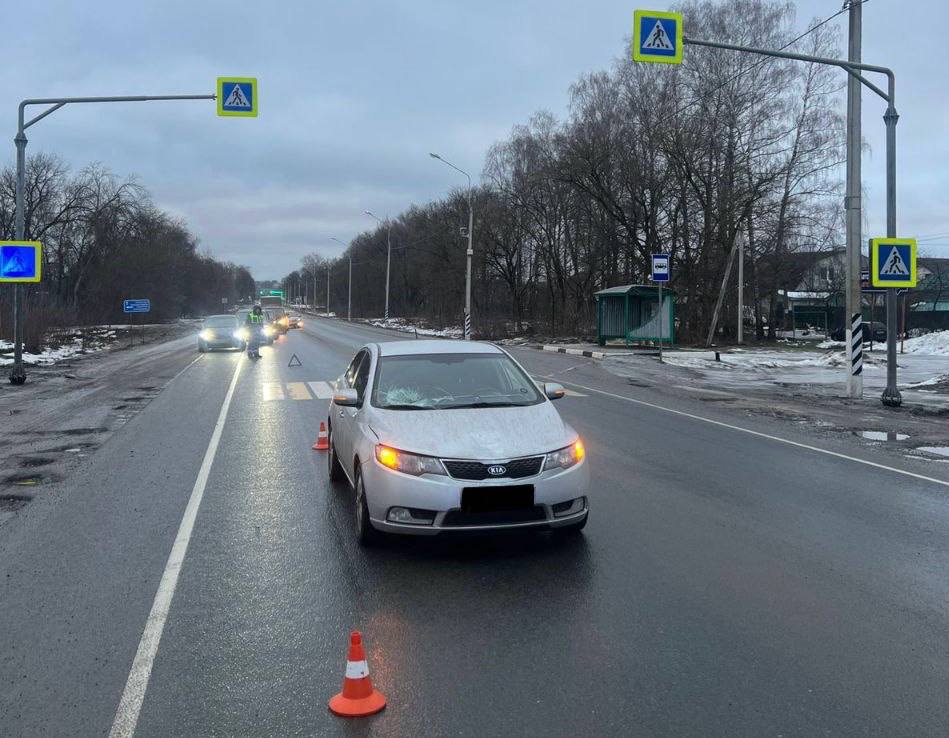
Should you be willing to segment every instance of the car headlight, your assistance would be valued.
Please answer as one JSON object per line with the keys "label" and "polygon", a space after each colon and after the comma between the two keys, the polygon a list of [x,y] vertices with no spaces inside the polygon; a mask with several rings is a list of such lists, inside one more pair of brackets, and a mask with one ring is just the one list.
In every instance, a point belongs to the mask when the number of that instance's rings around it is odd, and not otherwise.
{"label": "car headlight", "polygon": [[375,451],[376,457],[380,464],[396,471],[415,476],[427,474],[447,475],[440,461],[433,457],[411,454],[380,444],[376,446]]}
{"label": "car headlight", "polygon": [[200,339],[206,341],[211,340],[215,337],[213,331],[207,329],[203,329],[199,334]]}
{"label": "car headlight", "polygon": [[585,456],[585,448],[581,440],[577,439],[574,443],[569,446],[551,453],[547,454],[544,466],[544,470],[559,468],[569,468],[583,460]]}
{"label": "car headlight", "polygon": [[234,337],[240,340],[245,341],[249,340],[250,336],[250,331],[246,328],[241,328],[234,332]]}
{"label": "car headlight", "polygon": [[274,328],[270,325],[265,325],[263,329],[263,331],[264,335],[268,336],[272,336],[274,333]]}
{"label": "car headlight", "polygon": [[281,324],[285,326],[289,326],[289,318],[285,316],[286,317],[281,318],[280,320]]}

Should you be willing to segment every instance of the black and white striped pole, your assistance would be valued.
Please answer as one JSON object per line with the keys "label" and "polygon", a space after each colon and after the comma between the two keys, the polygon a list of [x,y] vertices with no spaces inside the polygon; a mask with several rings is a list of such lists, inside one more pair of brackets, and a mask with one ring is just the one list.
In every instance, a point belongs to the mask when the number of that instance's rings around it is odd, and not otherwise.
{"label": "black and white striped pole", "polygon": [[440,161],[464,175],[468,182],[468,220],[466,258],[466,277],[464,323],[464,340],[471,340],[472,336],[471,327],[471,290],[473,246],[473,191],[471,178],[469,174],[445,159],[436,153],[429,153],[430,157]]}

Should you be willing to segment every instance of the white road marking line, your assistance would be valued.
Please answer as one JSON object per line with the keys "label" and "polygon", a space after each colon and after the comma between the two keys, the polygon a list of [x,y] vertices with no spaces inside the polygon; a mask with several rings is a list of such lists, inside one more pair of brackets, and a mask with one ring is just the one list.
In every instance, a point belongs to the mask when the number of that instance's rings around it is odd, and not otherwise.
{"label": "white road marking line", "polygon": [[719,421],[622,395],[609,392],[570,382],[571,385],[594,393],[621,400],[721,427],[804,449],[895,473],[949,488],[949,481],[942,480],[916,473],[822,448]]}
{"label": "white road marking line", "polygon": [[285,396],[283,386],[278,382],[272,382],[262,384],[263,401],[267,402],[277,400],[283,400]]}
{"label": "white road marking line", "polygon": [[316,397],[321,400],[330,399],[333,395],[333,387],[329,382],[323,381],[313,381],[307,383],[310,388]]}
{"label": "white road marking line", "polygon": [[305,383],[301,382],[289,382],[287,385],[287,393],[292,400],[311,400],[312,398]]}
{"label": "white road marking line", "polygon": [[579,397],[588,397],[585,394],[572,390],[565,388],[564,391],[566,396]]}
{"label": "white road marking line", "polygon": [[203,460],[200,468],[161,579],[109,734],[110,738],[130,737],[134,734],[163,631],[189,544],[193,529],[235,390],[243,362],[238,361]]}

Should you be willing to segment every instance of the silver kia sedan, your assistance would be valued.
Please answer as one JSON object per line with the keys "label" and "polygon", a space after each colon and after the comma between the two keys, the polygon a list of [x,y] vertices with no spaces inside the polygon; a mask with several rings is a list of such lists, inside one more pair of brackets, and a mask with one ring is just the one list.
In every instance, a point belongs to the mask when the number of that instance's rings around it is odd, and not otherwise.
{"label": "silver kia sedan", "polygon": [[381,532],[422,535],[459,531],[546,528],[563,533],[581,531],[588,517],[589,474],[583,443],[574,430],[564,422],[550,401],[564,396],[564,388],[555,384],[538,385],[510,355],[496,345],[463,341],[421,340],[369,344],[359,350],[337,385],[329,410],[329,474],[332,481],[348,481],[354,490],[356,535],[362,545],[375,541]]}

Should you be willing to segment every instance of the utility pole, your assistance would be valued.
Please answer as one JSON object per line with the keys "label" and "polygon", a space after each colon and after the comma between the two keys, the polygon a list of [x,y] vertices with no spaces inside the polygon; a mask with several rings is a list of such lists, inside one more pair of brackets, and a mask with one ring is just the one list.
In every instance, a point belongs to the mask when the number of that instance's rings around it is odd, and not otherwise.
{"label": "utility pole", "polygon": [[388,320],[389,316],[390,280],[391,256],[391,220],[387,214],[385,222],[368,209],[363,212],[377,221],[380,225],[385,223],[387,230],[387,253],[386,270],[384,320]]}
{"label": "utility pole", "polygon": [[326,298],[326,313],[329,314],[330,312],[330,270],[331,266],[329,262],[327,264],[327,275]]}
{"label": "utility pole", "polygon": [[[848,79],[846,151],[847,157],[845,207],[846,239],[846,310],[847,397],[859,400],[863,395],[862,355],[863,351],[861,274],[862,270],[861,245],[862,210],[861,203],[862,190],[861,153],[861,117],[862,85],[859,78],[849,74]],[[862,29],[862,0],[847,0],[849,12],[849,45],[848,62],[861,63]]]}
{"label": "utility pole", "polygon": [[473,245],[473,188],[470,175],[436,153],[429,153],[430,157],[440,161],[464,175],[468,182],[468,191],[467,195],[468,205],[468,223],[467,234],[466,267],[465,308],[464,321],[464,340],[471,340],[472,330],[471,307],[471,292]]}
{"label": "utility pole", "polygon": [[737,342],[739,345],[743,343],[743,314],[744,302],[743,298],[744,276],[744,255],[743,242],[740,236],[738,238],[738,308],[737,331]]}
{"label": "utility pole", "polygon": [[352,292],[352,254],[350,250],[349,261],[348,296],[347,317],[347,321],[351,321]]}

